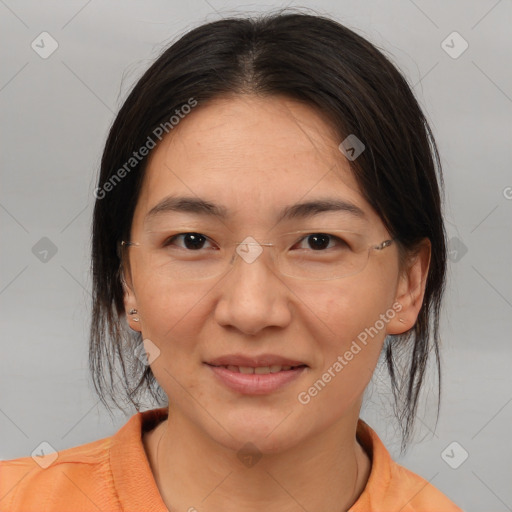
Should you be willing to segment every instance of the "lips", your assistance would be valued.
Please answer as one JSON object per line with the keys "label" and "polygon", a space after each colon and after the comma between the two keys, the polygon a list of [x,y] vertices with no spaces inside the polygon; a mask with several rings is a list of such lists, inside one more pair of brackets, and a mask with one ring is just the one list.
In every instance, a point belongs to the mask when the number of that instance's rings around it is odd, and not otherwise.
{"label": "lips", "polygon": [[225,368],[231,371],[246,374],[262,374],[277,373],[281,371],[287,371],[295,369],[306,365],[299,365],[295,366],[285,365],[258,366],[254,367],[248,366],[223,365],[219,367]]}
{"label": "lips", "polygon": [[250,357],[239,354],[233,354],[212,359],[205,363],[212,371],[217,379],[233,391],[247,395],[262,395],[277,391],[301,376],[309,366],[300,361],[276,355],[266,354],[254,357]]}
{"label": "lips", "polygon": [[239,368],[270,368],[279,366],[284,369],[290,369],[291,367],[308,366],[304,362],[277,355],[269,354],[264,354],[254,357],[250,357],[240,354],[234,354],[232,355],[227,355],[215,358],[208,361],[205,363],[214,366],[222,366],[226,367],[231,366]]}

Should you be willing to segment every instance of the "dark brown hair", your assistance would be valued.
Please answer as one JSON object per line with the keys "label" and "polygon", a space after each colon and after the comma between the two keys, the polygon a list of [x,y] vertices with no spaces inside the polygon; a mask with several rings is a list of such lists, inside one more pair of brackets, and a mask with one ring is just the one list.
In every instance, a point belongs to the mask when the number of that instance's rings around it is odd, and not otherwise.
{"label": "dark brown hair", "polygon": [[168,123],[171,116],[192,98],[201,105],[216,97],[232,94],[283,95],[311,105],[333,123],[341,140],[354,133],[367,148],[351,165],[355,177],[366,199],[381,218],[387,229],[405,251],[412,251],[427,237],[431,243],[431,259],[424,300],[415,326],[405,334],[386,338],[384,353],[391,380],[395,409],[402,431],[402,449],[406,446],[412,431],[420,391],[430,353],[434,353],[440,393],[439,317],[446,272],[446,246],[440,194],[442,177],[438,151],[429,125],[405,78],[383,53],[361,36],[334,20],[320,15],[280,11],[253,18],[230,18],[204,24],[190,31],[165,50],[139,80],[125,101],[113,123],[103,153],[94,211],[92,245],[93,300],[89,358],[94,387],[108,409],[107,396],[120,408],[119,397],[139,410],[139,399],[145,391],[158,401],[165,401],[165,395],[156,381],[149,366],[144,366],[133,354],[142,337],[127,328],[119,270],[120,264],[119,241],[128,239],[133,215],[148,159],[143,157],[119,177],[119,172],[162,123]]}

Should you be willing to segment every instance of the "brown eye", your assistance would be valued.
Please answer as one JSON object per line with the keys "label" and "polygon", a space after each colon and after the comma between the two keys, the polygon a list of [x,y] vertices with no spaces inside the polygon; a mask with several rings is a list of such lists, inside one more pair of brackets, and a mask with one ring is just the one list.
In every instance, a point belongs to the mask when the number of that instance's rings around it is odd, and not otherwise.
{"label": "brown eye", "polygon": [[300,248],[311,249],[315,251],[321,251],[325,249],[334,247],[334,243],[343,248],[347,247],[347,243],[343,240],[336,236],[324,233],[313,233],[303,238],[300,243],[306,243],[307,247],[302,247]]}
{"label": "brown eye", "polygon": [[312,234],[307,237],[308,243],[311,248],[315,250],[319,250],[324,249],[329,246],[330,239],[330,235],[320,234]]}
{"label": "brown eye", "polygon": [[173,236],[168,239],[164,242],[164,247],[175,245],[174,242],[179,239],[182,240],[182,244],[178,244],[178,246],[188,250],[194,251],[202,249],[204,244],[209,239],[204,235],[199,233],[191,232],[189,233],[181,233]]}

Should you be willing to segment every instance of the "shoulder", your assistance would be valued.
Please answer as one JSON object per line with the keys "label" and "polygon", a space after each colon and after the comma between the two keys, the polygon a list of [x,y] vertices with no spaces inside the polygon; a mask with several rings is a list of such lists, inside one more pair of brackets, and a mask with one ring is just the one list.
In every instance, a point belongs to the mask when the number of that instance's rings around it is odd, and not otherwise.
{"label": "shoulder", "polygon": [[153,428],[161,421],[167,417],[168,412],[167,408],[159,408],[135,414],[112,436],[54,453],[36,453],[32,456],[9,460],[0,461],[0,511],[21,512],[36,510],[40,512],[61,512],[65,511],[82,512],[94,510],[141,510],[148,505],[153,510],[164,510],[146,455],[142,440],[142,435]]}
{"label": "shoulder", "polygon": [[391,460],[391,477],[389,487],[389,496],[395,496],[402,504],[401,512],[425,512],[433,510],[437,512],[462,512],[462,509],[452,502],[449,498],[426,479]]}
{"label": "shoulder", "polygon": [[36,453],[32,456],[0,461],[0,510],[18,511],[25,510],[56,510],[56,500],[59,499],[58,506],[71,505],[77,510],[88,501],[88,507],[96,500],[100,502],[104,501],[103,497],[112,486],[112,476],[109,469],[109,452],[112,438],[109,437],[79,446],[52,453]]}
{"label": "shoulder", "polygon": [[459,507],[427,480],[393,461],[389,453],[376,433],[364,421],[359,420],[357,431],[357,436],[360,443],[369,455],[372,462],[371,472],[365,488],[359,498],[349,512],[361,512],[369,510],[378,510],[384,512],[433,512],[463,512]]}

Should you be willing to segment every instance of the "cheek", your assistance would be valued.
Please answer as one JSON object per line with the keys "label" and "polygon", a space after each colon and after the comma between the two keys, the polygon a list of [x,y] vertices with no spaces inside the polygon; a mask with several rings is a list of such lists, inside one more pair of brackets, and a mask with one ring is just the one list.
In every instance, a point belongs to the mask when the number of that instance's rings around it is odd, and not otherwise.
{"label": "cheek", "polygon": [[[310,289],[307,295],[303,294],[302,298],[312,313],[311,320],[317,324],[316,330],[320,335],[319,340],[326,348],[330,347],[337,351],[342,350],[367,329],[372,327],[384,312],[388,310],[391,304],[391,294],[387,285],[377,286],[375,281],[366,284],[361,280],[347,280],[331,285],[329,289],[319,290]],[[380,322],[378,326],[382,330]]]}
{"label": "cheek", "polygon": [[209,288],[192,283],[177,285],[167,278],[159,275],[140,272],[134,280],[137,304],[141,319],[142,336],[150,339],[159,347],[161,351],[170,355],[186,349],[190,352],[194,350],[194,340],[201,328],[205,298]]}
{"label": "cheek", "polygon": [[361,395],[370,380],[378,360],[386,333],[386,324],[393,318],[389,313],[392,300],[389,283],[378,283],[374,280],[370,280],[366,283],[362,280],[347,280],[332,288],[328,295],[319,293],[310,295],[309,299],[316,327],[311,326],[312,331],[317,333],[316,340],[318,351],[321,355],[317,360],[317,366],[313,369],[309,383],[312,387],[308,393],[314,402],[321,403],[330,402],[337,411],[346,407]]}
{"label": "cheek", "polygon": [[138,307],[141,319],[142,334],[144,339],[149,339],[159,350],[158,356],[151,363],[151,369],[157,381],[171,401],[184,407],[190,400],[191,393],[197,401],[203,401],[204,391],[197,376],[201,358],[201,347],[198,342],[205,320],[205,310],[207,287],[201,287],[206,291],[200,292],[195,284],[180,285],[179,289],[160,277],[155,277],[140,275],[139,286],[134,281]]}
{"label": "cheek", "polygon": [[[385,335],[385,328],[379,320],[380,316],[385,310],[384,305],[378,301],[366,299],[362,304],[352,300],[350,305],[345,308],[341,308],[338,302],[332,304],[333,312],[330,321],[332,330],[339,334],[325,346],[324,373],[324,380],[338,382],[332,387],[343,393],[344,397],[349,398],[349,390],[353,391],[355,395],[359,394],[370,380],[381,351]],[[332,377],[333,373],[336,377]]]}
{"label": "cheek", "polygon": [[325,425],[329,425],[347,413],[361,397],[371,379],[380,355],[385,335],[385,331],[374,332],[368,324],[366,315],[358,314],[350,315],[344,311],[338,317],[339,335],[334,339],[322,340],[323,345],[318,347],[322,354],[320,365],[313,368],[307,381],[297,397],[298,402],[308,411],[307,418],[317,418],[312,424],[319,421]]}

